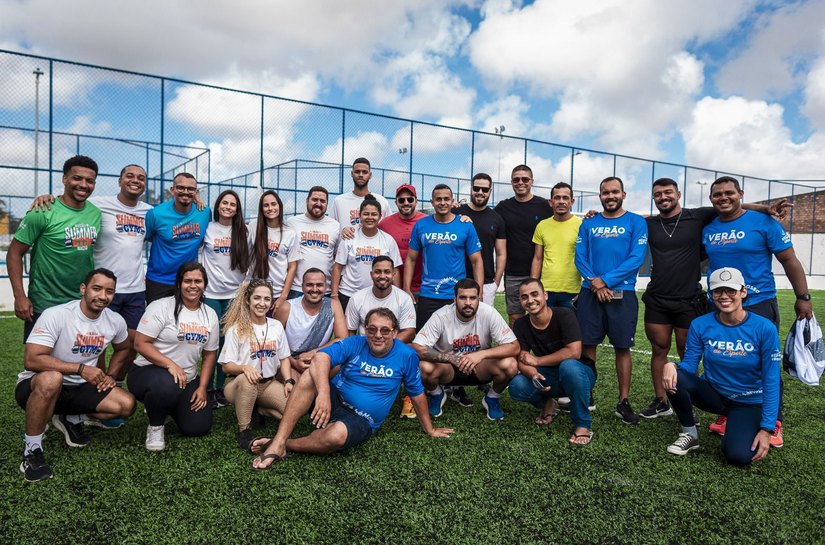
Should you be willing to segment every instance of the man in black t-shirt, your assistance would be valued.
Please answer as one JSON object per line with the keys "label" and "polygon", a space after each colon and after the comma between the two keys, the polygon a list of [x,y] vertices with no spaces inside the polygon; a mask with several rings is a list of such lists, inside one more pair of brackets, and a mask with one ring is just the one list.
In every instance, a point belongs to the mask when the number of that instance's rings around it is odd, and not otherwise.
{"label": "man in black t-shirt", "polygon": [[567,308],[547,306],[545,289],[540,280],[535,278],[528,278],[519,284],[520,303],[528,315],[517,319],[513,329],[520,346],[520,353],[518,359],[519,374],[510,381],[509,388],[511,398],[530,403],[542,411],[535,423],[549,426],[558,412],[556,397],[565,396],[570,397],[570,416],[575,427],[568,442],[577,445],[587,445],[592,437],[591,425],[592,421],[588,408],[591,393],[596,381],[596,370],[594,361],[582,355],[581,335],[575,313]]}
{"label": "man in black t-shirt", "polygon": [[[463,204],[456,209],[456,213],[467,216],[472,220],[481,244],[481,254],[484,273],[483,302],[493,306],[496,291],[503,275],[507,259],[505,224],[501,216],[487,205],[492,193],[492,179],[487,173],[477,173],[472,180],[470,202]],[[464,265],[468,272],[473,270],[468,259]]]}
{"label": "man in black t-shirt", "polygon": [[[675,333],[678,354],[680,359],[684,356],[688,328],[693,319],[707,312],[707,296],[700,282],[701,274],[701,263],[705,258],[702,242],[702,229],[718,215],[712,207],[706,207],[693,209],[682,208],[680,204],[681,194],[675,181],[669,178],[660,178],[653,182],[652,196],[659,215],[646,217],[651,264],[650,281],[642,298],[645,305],[644,325],[646,335],[652,346],[651,371],[655,396],[649,405],[640,411],[639,415],[648,419],[672,414],[662,382],[662,370],[668,358],[672,337]],[[773,212],[768,206],[751,204],[747,208],[768,214]],[[780,211],[787,203],[783,200],[776,207]]]}
{"label": "man in black t-shirt", "polygon": [[496,205],[495,210],[504,220],[506,227],[506,239],[507,261],[505,269],[505,290],[507,311],[511,328],[517,318],[524,314],[519,298],[518,287],[521,282],[530,277],[534,246],[532,239],[536,227],[539,222],[553,215],[553,210],[547,199],[532,194],[533,175],[532,170],[526,165],[518,165],[512,170],[511,181],[515,196],[501,201]]}

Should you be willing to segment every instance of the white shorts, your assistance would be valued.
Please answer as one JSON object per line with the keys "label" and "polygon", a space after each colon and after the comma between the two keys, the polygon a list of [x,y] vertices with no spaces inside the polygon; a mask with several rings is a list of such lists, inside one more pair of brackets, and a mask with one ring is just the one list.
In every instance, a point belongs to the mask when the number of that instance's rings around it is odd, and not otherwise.
{"label": "white shorts", "polygon": [[483,297],[483,302],[491,306],[495,305],[494,304],[495,297],[497,290],[497,284],[493,283],[488,283],[483,285],[483,289],[482,293]]}

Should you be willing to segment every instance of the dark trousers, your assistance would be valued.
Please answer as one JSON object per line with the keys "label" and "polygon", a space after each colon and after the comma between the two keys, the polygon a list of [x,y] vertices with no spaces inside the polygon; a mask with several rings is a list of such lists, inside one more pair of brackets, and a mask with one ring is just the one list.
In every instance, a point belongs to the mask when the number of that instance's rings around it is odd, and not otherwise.
{"label": "dark trousers", "polygon": [[182,389],[175,383],[171,374],[165,369],[152,365],[140,367],[135,365],[131,369],[128,376],[129,391],[140,401],[144,404],[150,425],[155,426],[163,425],[167,416],[171,416],[176,423],[181,433],[186,436],[201,436],[206,434],[210,431],[212,423],[212,410],[209,404],[204,408],[195,412],[191,407],[191,398],[201,382],[197,376]]}
{"label": "dark trousers", "polygon": [[695,425],[692,407],[695,406],[704,411],[727,416],[726,431],[721,443],[722,452],[727,461],[733,465],[744,466],[750,464],[755,451],[750,448],[759,430],[762,414],[762,405],[738,403],[722,396],[708,381],[694,374],[677,369],[677,392],[667,394],[672,407],[676,413],[682,427],[690,427]]}

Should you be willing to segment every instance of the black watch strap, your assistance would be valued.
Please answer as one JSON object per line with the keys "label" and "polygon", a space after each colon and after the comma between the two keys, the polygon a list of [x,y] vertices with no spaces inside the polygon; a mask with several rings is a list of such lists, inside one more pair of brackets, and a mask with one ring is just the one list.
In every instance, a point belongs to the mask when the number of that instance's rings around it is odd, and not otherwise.
{"label": "black watch strap", "polygon": [[806,301],[811,301],[811,295],[808,293],[803,293],[805,294],[797,295],[796,298],[797,300]]}
{"label": "black watch strap", "polygon": [[291,378],[284,380],[284,384],[290,384],[294,386],[296,385],[296,383],[295,379]]}

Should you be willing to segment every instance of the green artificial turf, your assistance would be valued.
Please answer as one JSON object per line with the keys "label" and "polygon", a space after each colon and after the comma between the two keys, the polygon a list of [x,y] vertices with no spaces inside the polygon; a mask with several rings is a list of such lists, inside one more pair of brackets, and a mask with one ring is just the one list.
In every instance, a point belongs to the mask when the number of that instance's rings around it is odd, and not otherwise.
{"label": "green artificial turf", "polygon": [[[0,437],[0,542],[17,544],[102,543],[621,543],[636,544],[825,543],[825,399],[822,388],[808,387],[784,374],[786,389],[786,446],[747,470],[727,466],[719,454],[719,438],[706,432],[711,416],[701,413],[700,449],[683,458],[664,452],[680,430],[674,416],[625,426],[613,415],[617,392],[611,349],[599,348],[593,442],[585,448],[568,445],[571,423],[564,414],[548,429],[534,425],[535,409],[503,396],[504,422],[490,422],[483,415],[479,390],[467,389],[476,406],[467,410],[449,401],[436,424],[457,430],[450,440],[425,437],[416,421],[398,420],[399,401],[377,436],[349,453],[327,457],[291,456],[267,472],[252,473],[249,468],[251,456],[236,448],[233,407],[217,410],[213,430],[206,438],[179,437],[173,423],[167,426],[167,450],[155,454],[143,449],[147,421],[141,407],[122,430],[93,432],[92,444],[80,450],[66,447],[59,432],[50,429],[44,441],[46,456],[56,475],[51,481],[27,484],[19,471],[23,414],[14,401],[15,376],[22,366],[21,321],[1,318],[0,420],[5,431]],[[631,401],[638,411],[652,398],[647,354],[635,352]],[[793,294],[780,293],[784,336],[792,320]],[[650,350],[639,319],[637,351]],[[825,317],[822,292],[814,294],[815,308]],[[303,435],[311,429],[305,419],[295,432]]]}

